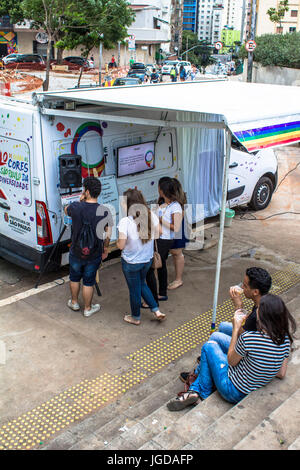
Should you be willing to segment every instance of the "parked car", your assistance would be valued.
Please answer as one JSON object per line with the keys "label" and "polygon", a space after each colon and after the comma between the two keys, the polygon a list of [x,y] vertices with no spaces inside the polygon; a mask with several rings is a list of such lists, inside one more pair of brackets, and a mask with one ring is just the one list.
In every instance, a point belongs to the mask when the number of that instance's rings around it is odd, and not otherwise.
{"label": "parked car", "polygon": [[43,65],[45,65],[45,62],[42,56],[38,54],[16,54],[16,56],[9,59],[7,63],[6,61],[6,64],[12,64],[16,63],[20,64],[27,63],[35,63]]}
{"label": "parked car", "polygon": [[131,70],[140,69],[138,70],[145,69],[146,69],[146,67],[144,63],[136,62],[132,64],[130,68]]}
{"label": "parked car", "polygon": [[91,66],[92,61],[91,61],[79,56],[69,56],[64,58],[63,57],[63,61],[69,62],[69,63],[77,65],[81,67],[90,68],[94,68],[94,64],[92,65]]}
{"label": "parked car", "polygon": [[132,78],[136,78],[141,80],[141,82],[144,82],[146,77],[148,77],[149,76],[146,69],[132,69],[128,71],[127,77]]}
{"label": "parked car", "polygon": [[229,169],[228,192],[229,207],[233,207],[244,204],[248,204],[254,211],[265,209],[271,201],[272,195],[276,187],[278,178],[278,166],[277,159],[273,150],[268,148],[252,153],[250,153],[233,136],[230,162]]}
{"label": "parked car", "polygon": [[170,61],[168,60],[164,62],[161,71],[162,75],[170,75],[170,72],[173,66],[175,66],[177,70],[177,74],[179,70],[178,64],[181,62],[177,60],[174,60]]}
{"label": "parked car", "polygon": [[124,86],[133,85],[138,85],[142,83],[141,79],[137,78],[129,77],[125,77],[123,78],[118,78],[114,81],[113,86],[121,86],[126,85]]}
{"label": "parked car", "polygon": [[6,64],[10,62],[10,61],[14,61],[16,57],[22,55],[19,53],[13,53],[11,54],[10,54],[2,58],[3,63]]}

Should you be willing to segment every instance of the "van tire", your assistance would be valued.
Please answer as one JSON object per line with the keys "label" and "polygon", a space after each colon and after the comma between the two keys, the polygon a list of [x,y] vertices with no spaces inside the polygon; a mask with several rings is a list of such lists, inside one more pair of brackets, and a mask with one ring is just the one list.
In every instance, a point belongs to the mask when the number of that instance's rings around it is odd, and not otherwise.
{"label": "van tire", "polygon": [[255,187],[252,196],[249,206],[252,209],[256,211],[265,209],[269,204],[271,200],[274,189],[273,183],[269,177],[263,176],[265,177],[260,178]]}

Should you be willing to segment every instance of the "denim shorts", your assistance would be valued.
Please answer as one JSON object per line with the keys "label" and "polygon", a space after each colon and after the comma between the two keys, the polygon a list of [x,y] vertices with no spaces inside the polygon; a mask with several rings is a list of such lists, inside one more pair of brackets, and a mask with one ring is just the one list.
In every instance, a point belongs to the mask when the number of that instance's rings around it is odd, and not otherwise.
{"label": "denim shorts", "polygon": [[80,282],[83,278],[83,285],[87,286],[91,286],[95,285],[96,277],[97,270],[98,270],[101,263],[101,257],[98,257],[92,260],[88,261],[80,259],[71,254],[69,256],[70,273],[69,277],[71,282]]}

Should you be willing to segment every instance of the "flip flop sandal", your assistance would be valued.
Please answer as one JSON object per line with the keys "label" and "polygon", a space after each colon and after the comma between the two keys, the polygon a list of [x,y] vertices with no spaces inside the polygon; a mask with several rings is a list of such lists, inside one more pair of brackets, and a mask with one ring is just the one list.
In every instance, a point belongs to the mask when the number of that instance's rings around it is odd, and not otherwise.
{"label": "flip flop sandal", "polygon": [[155,320],[160,321],[160,322],[165,320],[166,319],[166,315],[161,313],[159,314],[161,315],[157,315],[157,312],[152,312],[154,316]]}
{"label": "flip flop sandal", "polygon": [[125,315],[123,319],[125,322],[136,325],[136,326],[140,325],[141,322],[136,320],[134,320],[134,318],[130,315]]}
{"label": "flip flop sandal", "polygon": [[169,284],[168,288],[169,290],[173,290],[178,288],[182,286],[183,284],[183,282],[175,281],[173,281],[173,282]]}
{"label": "flip flop sandal", "polygon": [[[196,393],[198,392],[190,391],[192,392],[187,392],[188,396],[185,400],[181,395],[181,397],[177,397],[171,400],[167,403],[167,408],[171,411],[179,411],[191,405],[195,405],[200,398],[200,396]],[[191,395],[193,395],[194,396],[189,396]]]}

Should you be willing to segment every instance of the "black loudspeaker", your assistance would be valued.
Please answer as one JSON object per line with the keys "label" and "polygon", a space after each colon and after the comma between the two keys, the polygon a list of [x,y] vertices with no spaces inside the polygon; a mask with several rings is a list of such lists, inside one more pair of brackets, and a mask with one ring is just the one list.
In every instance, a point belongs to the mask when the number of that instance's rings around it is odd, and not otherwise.
{"label": "black loudspeaker", "polygon": [[59,157],[59,165],[60,187],[63,188],[77,188],[82,186],[81,163],[81,156],[79,155],[68,154],[64,154]]}

